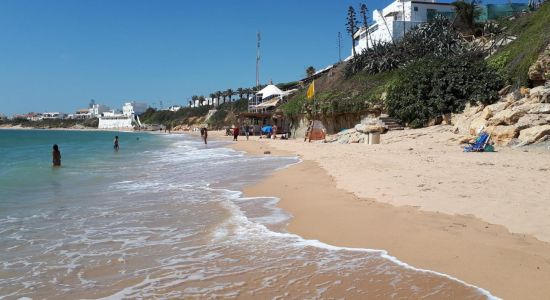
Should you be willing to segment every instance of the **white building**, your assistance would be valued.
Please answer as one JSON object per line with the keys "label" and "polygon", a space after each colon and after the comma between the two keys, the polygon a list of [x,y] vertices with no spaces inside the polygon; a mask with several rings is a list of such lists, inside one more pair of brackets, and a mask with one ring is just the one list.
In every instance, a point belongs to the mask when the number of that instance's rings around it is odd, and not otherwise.
{"label": "white building", "polygon": [[277,106],[280,101],[286,96],[295,91],[294,90],[288,91],[284,91],[280,90],[277,86],[270,84],[265,87],[261,90],[256,93],[253,98],[248,101],[248,112],[261,112],[265,111],[269,108]]}
{"label": "white building", "polygon": [[57,112],[46,112],[42,113],[42,119],[63,119],[67,116],[66,115],[65,113]]}
{"label": "white building", "polygon": [[110,109],[109,107],[101,104],[93,104],[89,109],[89,113],[91,117],[98,117],[105,112],[109,111]]}
{"label": "white building", "polygon": [[122,110],[124,115],[129,116],[142,114],[143,113],[147,110],[148,106],[146,103],[142,103],[134,101],[130,101],[132,102],[128,102],[124,103]]}
{"label": "white building", "polygon": [[73,119],[87,119],[92,118],[92,116],[89,110],[90,109],[78,109],[74,114],[70,114],[69,113],[68,118]]}
{"label": "white building", "polygon": [[128,115],[106,112],[103,116],[99,117],[98,128],[103,129],[132,129],[133,127],[134,116],[126,116]]}
{"label": "white building", "polygon": [[124,103],[122,110],[122,113],[112,110],[106,111],[101,114],[99,118],[98,128],[103,129],[131,129],[136,126],[141,127],[141,124],[138,115],[146,111],[147,107],[148,107],[146,103],[140,103],[133,101]]}
{"label": "white building", "polygon": [[179,111],[182,107],[179,105],[175,105],[171,106],[167,109],[170,111],[175,112]]}
{"label": "white building", "polygon": [[355,48],[356,53],[360,54],[363,50],[367,48],[367,41],[369,49],[373,44],[380,43],[385,43],[400,40],[407,31],[421,24],[431,21],[435,16],[440,15],[447,17],[451,17],[455,13],[454,6],[449,3],[438,3],[434,1],[396,0],[381,11],[377,10],[373,10],[373,17],[374,23],[368,29],[368,36],[364,26],[354,34]]}

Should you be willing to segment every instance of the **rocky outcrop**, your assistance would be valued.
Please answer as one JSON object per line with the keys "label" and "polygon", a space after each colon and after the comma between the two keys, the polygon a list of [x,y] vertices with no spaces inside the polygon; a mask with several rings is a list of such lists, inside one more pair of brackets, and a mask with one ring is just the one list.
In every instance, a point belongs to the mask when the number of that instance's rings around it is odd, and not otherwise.
{"label": "rocky outcrop", "polygon": [[542,85],[546,81],[550,80],[550,44],[549,44],[533,65],[529,68],[528,75],[529,79],[536,85],[538,84]]}
{"label": "rocky outcrop", "polygon": [[387,127],[382,121],[377,118],[364,118],[360,124],[355,125],[355,127],[350,129],[344,130],[338,133],[327,138],[327,142],[335,142],[343,144],[356,143],[365,143],[368,139],[368,133],[384,133],[388,131]]}
{"label": "rocky outcrop", "polygon": [[538,103],[540,104],[536,104],[527,112],[530,114],[550,114],[550,103]]}
{"label": "rocky outcrop", "polygon": [[520,140],[522,145],[530,144],[532,143],[544,141],[550,136],[550,124],[546,124],[546,125],[537,126],[525,129],[520,132],[519,139]]}
{"label": "rocky outcrop", "polygon": [[518,121],[515,125],[518,130],[521,130],[535,126],[544,125],[548,123],[550,123],[550,115],[546,116],[546,117],[541,115],[533,114],[527,114],[518,120]]}
{"label": "rocky outcrop", "polygon": [[454,132],[469,137],[475,136],[479,131],[483,129],[490,133],[492,141],[498,144],[503,145],[510,144],[513,140],[521,145],[525,145],[539,142],[545,140],[550,133],[547,128],[550,124],[550,86],[540,86],[530,89],[524,89],[523,93],[523,97],[517,97],[522,94],[516,92],[512,92],[506,95],[502,96],[500,101],[494,104],[483,107],[481,106],[467,107],[463,114],[453,116]]}
{"label": "rocky outcrop", "polygon": [[490,135],[491,133],[491,139],[498,144],[503,144],[507,143],[518,136],[519,135],[519,131],[516,126],[512,125],[499,125],[497,126],[490,126],[486,128],[486,130]]}
{"label": "rocky outcrop", "polygon": [[507,109],[497,112],[494,116],[489,119],[487,123],[489,126],[506,125],[511,125],[517,123],[517,121],[531,110],[532,106],[531,104],[525,104]]}
{"label": "rocky outcrop", "polygon": [[387,129],[384,125],[378,124],[373,124],[369,125],[365,124],[358,124],[355,126],[355,130],[358,132],[367,134],[370,133],[378,132],[379,133],[384,133],[388,130]]}

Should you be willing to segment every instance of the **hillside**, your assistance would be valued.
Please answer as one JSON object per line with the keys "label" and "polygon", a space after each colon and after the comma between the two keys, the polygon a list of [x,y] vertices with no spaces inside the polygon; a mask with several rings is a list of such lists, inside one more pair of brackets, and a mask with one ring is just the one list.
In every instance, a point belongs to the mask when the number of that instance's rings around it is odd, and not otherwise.
{"label": "hillside", "polygon": [[[312,111],[323,120],[332,119],[344,114],[364,114],[370,111],[381,111],[401,119],[408,125],[414,127],[426,126],[433,119],[445,114],[462,112],[468,103],[473,105],[480,103],[487,105],[494,103],[499,99],[497,92],[506,84],[512,84],[517,87],[530,85],[528,74],[529,67],[536,61],[538,56],[550,42],[550,3],[546,2],[539,10],[513,18],[500,20],[501,35],[516,36],[515,40],[499,50],[487,59],[487,53],[465,40],[444,20],[439,20],[408,32],[404,39],[393,44],[376,46],[364,52],[348,62],[337,65],[334,69],[315,81],[316,95]],[[284,113],[290,118],[299,118],[304,114],[305,90],[303,90],[281,107]]]}
{"label": "hillside", "polygon": [[528,69],[536,60],[538,56],[550,42],[550,2],[546,2],[536,11],[519,17],[512,20],[508,19],[504,19],[499,21],[500,26],[505,28],[505,34],[516,36],[517,39],[504,47],[488,59],[488,63],[494,68],[506,79],[508,83],[515,85],[516,87],[529,85],[528,75]]}
{"label": "hillside", "polygon": [[248,103],[246,99],[242,99],[235,101],[220,104],[217,108],[211,105],[204,105],[196,107],[184,107],[176,112],[167,110],[157,110],[150,108],[140,116],[141,122],[145,124],[158,124],[163,125],[169,128],[181,125],[185,125],[189,126],[202,124],[206,121],[205,118],[211,109],[217,109],[217,111],[208,121],[209,125],[214,128],[218,128],[225,125],[230,125],[234,120],[234,114],[238,112],[247,111]]}

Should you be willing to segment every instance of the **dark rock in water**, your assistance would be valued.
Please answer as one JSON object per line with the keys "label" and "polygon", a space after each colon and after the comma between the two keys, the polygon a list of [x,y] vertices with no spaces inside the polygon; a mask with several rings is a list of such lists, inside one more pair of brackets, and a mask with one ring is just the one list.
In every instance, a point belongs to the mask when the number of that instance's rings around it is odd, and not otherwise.
{"label": "dark rock in water", "polygon": [[264,154],[271,154],[271,152],[269,151],[264,151]]}

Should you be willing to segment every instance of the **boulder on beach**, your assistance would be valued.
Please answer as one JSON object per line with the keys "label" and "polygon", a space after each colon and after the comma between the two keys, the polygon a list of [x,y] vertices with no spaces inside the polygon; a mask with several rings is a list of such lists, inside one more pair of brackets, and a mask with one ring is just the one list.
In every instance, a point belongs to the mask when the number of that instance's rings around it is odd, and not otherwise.
{"label": "boulder on beach", "polygon": [[538,104],[533,104],[532,108],[527,112],[530,114],[550,114],[550,103],[536,103]]}
{"label": "boulder on beach", "polygon": [[515,125],[518,130],[522,130],[531,127],[535,126],[544,125],[550,123],[550,115],[547,116],[535,114],[526,114],[518,120],[518,121]]}
{"label": "boulder on beach", "polygon": [[387,131],[387,127],[385,125],[381,124],[372,124],[368,125],[364,124],[359,124],[355,125],[355,130],[361,133],[384,133]]}
{"label": "boulder on beach", "polygon": [[500,125],[496,126],[491,126],[487,127],[486,131],[490,134],[491,134],[491,139],[498,144],[506,144],[512,140],[514,138],[518,136],[519,132],[519,131],[516,126],[512,125]]}
{"label": "boulder on beach", "polygon": [[550,135],[550,123],[545,125],[536,126],[529,128],[520,131],[519,137],[518,137],[522,145],[525,145],[540,142],[547,140]]}
{"label": "boulder on beach", "polygon": [[[455,133],[472,137],[478,134],[479,130],[485,128],[485,130],[491,134],[492,140],[500,144],[509,144],[513,141],[517,141],[520,145],[524,145],[537,142],[544,138],[546,125],[550,125],[550,86],[538,86],[531,89],[522,89],[523,97],[517,97],[521,94],[514,90],[506,95],[502,96],[500,102],[485,106],[467,106],[463,114],[453,115],[452,121],[454,126],[453,131]],[[524,131],[531,128],[536,128],[531,130]]]}
{"label": "boulder on beach", "polygon": [[512,108],[501,111],[497,113],[491,118],[488,120],[487,124],[495,126],[498,125],[510,125],[514,124],[523,116],[528,113],[529,110],[533,108],[533,104],[526,104],[518,106]]}

